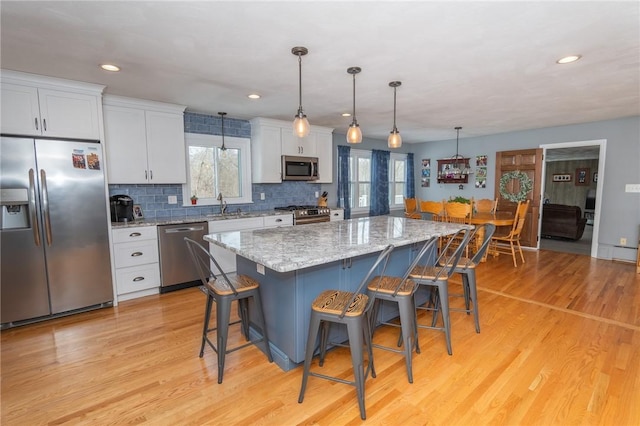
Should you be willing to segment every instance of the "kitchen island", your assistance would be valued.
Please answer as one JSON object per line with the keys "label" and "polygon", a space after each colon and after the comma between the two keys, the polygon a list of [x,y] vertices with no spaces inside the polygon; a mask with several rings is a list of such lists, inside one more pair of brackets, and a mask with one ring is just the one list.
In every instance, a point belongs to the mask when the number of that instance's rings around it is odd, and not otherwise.
{"label": "kitchen island", "polygon": [[[465,225],[418,220],[387,216],[378,216],[334,222],[319,223],[299,226],[208,234],[203,239],[236,253],[237,273],[248,275],[260,282],[262,299],[274,361],[285,371],[293,368],[303,361],[308,329],[311,303],[318,294],[327,289],[354,290],[382,250],[390,243],[396,247],[392,254],[387,269],[387,274],[400,275],[404,273],[420,244],[432,237],[452,234]],[[383,308],[381,315],[386,319],[396,315],[392,310]]]}

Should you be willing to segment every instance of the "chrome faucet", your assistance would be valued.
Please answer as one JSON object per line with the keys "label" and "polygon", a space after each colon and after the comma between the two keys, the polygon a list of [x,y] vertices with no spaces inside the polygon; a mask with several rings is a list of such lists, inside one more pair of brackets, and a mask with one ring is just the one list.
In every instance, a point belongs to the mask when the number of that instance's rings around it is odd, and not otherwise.
{"label": "chrome faucet", "polygon": [[218,195],[217,200],[221,201],[220,202],[221,215],[224,215],[226,211],[227,207],[227,205],[226,201],[223,201],[223,196],[221,192]]}

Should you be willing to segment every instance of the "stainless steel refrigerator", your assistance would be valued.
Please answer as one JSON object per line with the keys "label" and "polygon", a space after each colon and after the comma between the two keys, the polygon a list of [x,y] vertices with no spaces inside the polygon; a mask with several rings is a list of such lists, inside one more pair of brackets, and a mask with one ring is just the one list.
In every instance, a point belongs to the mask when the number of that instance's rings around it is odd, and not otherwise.
{"label": "stainless steel refrigerator", "polygon": [[108,237],[107,207],[101,146],[97,141],[75,141],[10,137],[2,136],[0,148],[0,249],[1,267],[0,271],[1,323],[3,328],[37,319],[45,318],[84,309],[108,305],[113,302],[113,296]]}

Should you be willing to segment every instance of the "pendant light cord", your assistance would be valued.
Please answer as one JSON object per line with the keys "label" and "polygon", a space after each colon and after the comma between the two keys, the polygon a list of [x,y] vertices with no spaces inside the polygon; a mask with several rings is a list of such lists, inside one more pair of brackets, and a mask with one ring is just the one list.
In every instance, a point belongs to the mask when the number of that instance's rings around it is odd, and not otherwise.
{"label": "pendant light cord", "polygon": [[393,129],[396,133],[397,132],[396,121],[396,93],[397,87],[394,86],[394,106],[393,125]]}
{"label": "pendant light cord", "polygon": [[355,88],[355,73],[352,74],[353,78],[353,121],[354,123],[357,122],[356,117],[356,100],[355,95],[356,97]]}
{"label": "pendant light cord", "polygon": [[298,54],[299,70],[299,107],[298,114],[301,115],[302,113],[302,91],[301,84],[302,86],[301,73],[301,54]]}
{"label": "pendant light cord", "polygon": [[226,149],[224,137],[224,116],[228,113],[224,112],[218,112],[218,113],[221,117],[221,131],[222,141],[222,145],[220,149],[223,151],[226,151]]}

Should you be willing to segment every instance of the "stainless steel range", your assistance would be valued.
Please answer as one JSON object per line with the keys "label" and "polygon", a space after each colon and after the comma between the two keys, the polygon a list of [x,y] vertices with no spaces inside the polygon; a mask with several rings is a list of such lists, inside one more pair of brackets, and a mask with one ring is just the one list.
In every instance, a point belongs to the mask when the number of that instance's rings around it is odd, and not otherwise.
{"label": "stainless steel range", "polygon": [[276,207],[275,210],[284,211],[289,211],[293,212],[294,218],[294,225],[298,225],[315,223],[326,222],[330,222],[330,209],[326,207],[321,207],[304,205],[300,206],[292,205],[291,206],[281,207]]}

